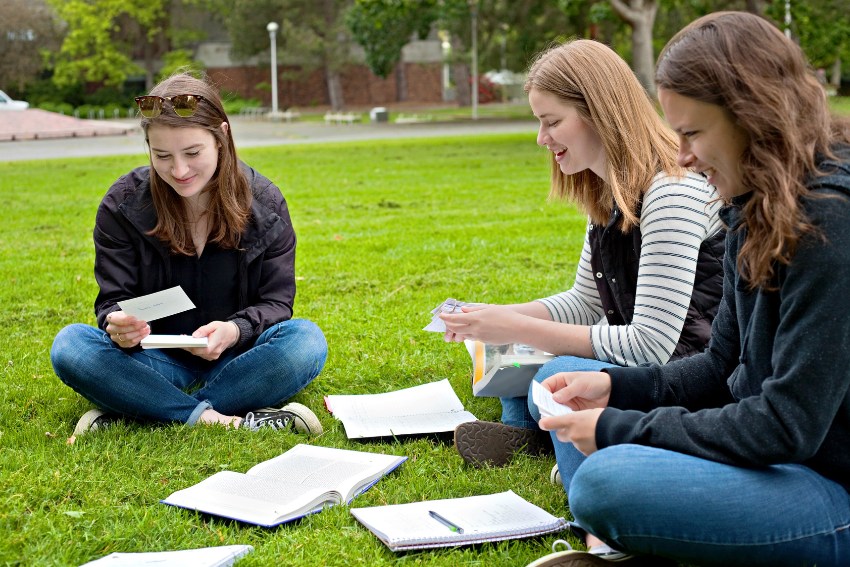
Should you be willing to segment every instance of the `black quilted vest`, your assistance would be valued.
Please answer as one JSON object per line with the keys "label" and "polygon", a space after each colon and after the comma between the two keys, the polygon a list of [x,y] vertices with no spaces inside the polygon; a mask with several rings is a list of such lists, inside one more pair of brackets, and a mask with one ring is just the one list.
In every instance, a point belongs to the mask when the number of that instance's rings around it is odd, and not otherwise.
{"label": "black quilted vest", "polygon": [[[588,229],[593,276],[609,326],[630,324],[633,317],[642,237],[639,226],[626,233],[621,232],[618,227],[621,216],[616,204],[607,225],[590,225]],[[679,341],[672,355],[671,360],[692,355],[703,351],[708,345],[712,323],[722,296],[724,244],[726,231],[722,229],[700,245],[694,286],[687,315]],[[641,215],[639,204],[637,214]]]}

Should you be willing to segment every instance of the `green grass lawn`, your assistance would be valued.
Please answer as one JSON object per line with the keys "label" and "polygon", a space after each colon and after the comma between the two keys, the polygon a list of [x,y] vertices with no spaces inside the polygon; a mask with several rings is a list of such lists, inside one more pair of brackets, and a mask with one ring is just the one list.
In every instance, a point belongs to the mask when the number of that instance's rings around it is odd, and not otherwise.
{"label": "green grass lawn", "polygon": [[828,99],[832,111],[839,116],[850,117],[850,97],[845,96],[841,97],[837,96],[833,96]]}
{"label": "green grass lawn", "polygon": [[430,320],[429,310],[448,296],[482,302],[518,302],[561,291],[571,284],[583,234],[584,217],[566,205],[546,202],[549,175],[545,152],[534,145],[534,134],[298,146],[244,150],[240,156],[283,188],[298,236],[296,316],[313,320],[324,330],[331,349],[323,374],[295,399],[316,410],[326,433],[310,440],[293,433],[235,431],[209,427],[119,425],[66,443],[76,421],[91,405],[55,377],[47,353],[58,329],[72,322],[94,323],[92,304],[96,293],[91,236],[96,207],[112,181],[144,160],[144,156],[0,163],[0,204],[6,212],[0,228],[0,327],[3,331],[0,347],[0,565],[77,565],[115,551],[156,551],[228,544],[252,544],[256,549],[238,565],[522,565],[546,553],[558,535],[454,549],[393,554],[340,506],[269,531],[162,505],[158,500],[225,468],[241,472],[302,442],[409,456],[408,462],[353,502],[361,506],[473,495],[510,489],[556,515],[569,516],[562,487],[549,484],[548,473],[555,459],[523,456],[505,469],[476,470],[466,466],[449,442],[419,438],[386,443],[348,441],[342,427],[323,407],[323,395],[385,392],[447,377],[467,408],[483,420],[499,417],[498,400],[472,398],[469,385],[470,361],[462,345],[444,343],[440,336],[419,330]]}

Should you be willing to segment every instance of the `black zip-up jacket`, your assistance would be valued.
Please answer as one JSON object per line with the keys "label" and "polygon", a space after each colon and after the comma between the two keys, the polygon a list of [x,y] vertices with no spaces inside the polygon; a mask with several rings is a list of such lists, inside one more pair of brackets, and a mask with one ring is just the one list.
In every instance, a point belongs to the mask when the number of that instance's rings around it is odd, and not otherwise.
{"label": "black zip-up jacket", "polygon": [[[606,226],[594,226],[588,237],[591,253],[590,262],[594,273],[602,273],[604,277],[594,279],[608,324],[612,326],[631,324],[634,313],[642,240],[642,235],[639,225],[624,234],[619,227],[621,216],[616,203]],[[720,230],[700,244],[693,287],[686,318],[676,346],[669,360],[674,360],[704,351],[709,342],[712,322],[717,312],[722,293],[725,230]],[[640,206],[637,212],[640,216]]]}
{"label": "black zip-up jacket", "polygon": [[611,397],[596,426],[597,448],[626,443],[650,445],[733,465],[753,467],[784,463],[801,463],[850,489],[850,261],[850,148],[841,148],[838,161],[822,161],[819,168],[831,174],[808,181],[813,195],[802,200],[806,215],[822,235],[804,235],[789,266],[778,266],[775,291],[750,290],[737,269],[737,256],[748,236],[739,209],[752,195],[738,197],[720,213],[728,227],[723,300],[713,325],[711,342],[706,352],[662,366],[605,369],[612,381]]}
{"label": "black zip-up jacket", "polygon": [[[150,166],[143,166],[136,169],[118,179],[107,192],[97,211],[94,233],[95,255],[95,276],[100,289],[95,301],[95,312],[99,327],[105,330],[107,314],[120,309],[116,302],[166,289],[171,281],[170,252],[161,241],[147,233],[155,227],[157,220],[150,190]],[[296,288],[294,270],[296,239],[284,197],[272,182],[243,163],[242,170],[247,177],[253,194],[250,219],[240,241],[238,267],[238,310],[227,318],[240,328],[239,347],[251,342],[272,325],[291,318]]]}

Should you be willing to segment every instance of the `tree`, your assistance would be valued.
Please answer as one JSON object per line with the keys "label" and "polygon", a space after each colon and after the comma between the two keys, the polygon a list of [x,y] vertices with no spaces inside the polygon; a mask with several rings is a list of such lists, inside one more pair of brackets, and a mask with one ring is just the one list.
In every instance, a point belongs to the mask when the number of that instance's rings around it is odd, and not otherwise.
{"label": "tree", "polygon": [[[357,0],[346,19],[353,36],[366,51],[368,63],[375,74],[386,77],[399,60],[402,49],[415,33],[421,37],[430,29],[438,29],[448,40],[451,47],[448,61],[459,104],[468,105],[470,101],[471,0]],[[482,68],[523,70],[532,56],[562,34],[570,34],[571,14],[587,14],[587,2],[539,0],[474,0],[477,4],[478,58]],[[564,13],[567,6],[570,16]]]}
{"label": "tree", "polygon": [[653,27],[658,7],[656,0],[610,0],[612,6],[615,11],[632,29],[632,68],[641,83],[650,95],[654,97],[656,93],[654,77]]}
{"label": "tree", "polygon": [[[145,73],[148,89],[153,86],[155,59],[168,51],[164,31],[167,27],[166,8],[169,0],[49,0],[68,27],[68,32],[56,57],[54,80],[58,85],[69,85],[80,81],[101,82],[110,86],[120,86],[131,75]],[[140,44],[143,50],[145,63],[144,69],[135,64],[132,56]]]}
{"label": "tree", "polygon": [[247,58],[269,51],[268,34],[260,33],[270,21],[278,22],[280,26],[278,49],[284,53],[290,62],[296,62],[306,72],[320,68],[323,72],[330,104],[336,111],[345,107],[340,77],[341,70],[351,62],[349,33],[345,25],[345,13],[354,0],[216,0],[231,38],[234,58]]}
{"label": "tree", "polygon": [[366,63],[377,76],[386,78],[395,70],[398,100],[407,100],[407,78],[404,65],[399,65],[403,47],[410,42],[411,38],[417,36],[422,40],[427,37],[437,16],[437,0],[356,0],[354,5],[347,12],[345,21],[354,38],[364,49],[366,56]]}
{"label": "tree", "polygon": [[4,0],[0,22],[0,54],[0,83],[4,88],[22,90],[30,83],[36,79],[43,68],[46,54],[56,50],[60,46],[62,32],[60,24],[51,8],[42,0]]}
{"label": "tree", "polygon": [[376,75],[385,78],[391,73],[400,59],[403,47],[415,36],[426,38],[438,14],[436,0],[356,0],[346,16],[345,21],[354,38],[365,50],[367,64]]}
{"label": "tree", "polygon": [[[838,14],[845,14],[847,7],[846,0],[813,0],[808,2],[792,2],[791,7],[792,24],[791,29],[792,35],[799,43],[813,67],[829,70],[833,87],[838,88],[841,82],[842,62],[850,60],[850,20],[846,17],[837,17]],[[785,13],[785,2],[775,1],[766,9],[766,14],[779,24],[782,29]]]}

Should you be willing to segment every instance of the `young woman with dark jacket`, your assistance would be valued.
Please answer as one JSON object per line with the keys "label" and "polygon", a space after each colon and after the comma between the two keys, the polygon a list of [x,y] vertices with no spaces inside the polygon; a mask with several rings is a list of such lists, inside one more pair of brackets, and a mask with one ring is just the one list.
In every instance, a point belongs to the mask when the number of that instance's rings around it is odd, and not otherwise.
{"label": "young woman with dark jacket", "polygon": [[[97,327],[73,323],[58,333],[51,350],[51,360],[58,377],[96,406],[78,421],[75,435],[95,429],[118,417],[181,423],[217,423],[254,429],[265,426],[318,433],[322,427],[314,414],[301,404],[280,405],[308,385],[322,369],[328,348],[320,328],[308,321],[292,319],[295,293],[295,237],[286,202],[276,185],[237,159],[230,124],[216,89],[209,82],[181,73],[166,79],[145,96],[137,97],[151,165],[138,168],[119,178],[104,196],[97,213],[94,229]],[[196,307],[151,322],[124,312],[118,303],[178,286],[185,292]],[[140,342],[152,333],[207,338],[205,347],[143,349]]]}

